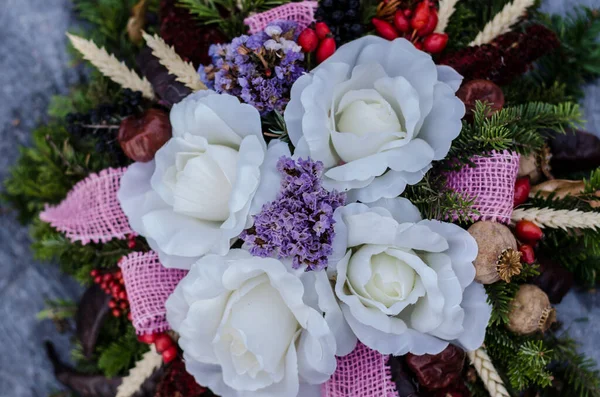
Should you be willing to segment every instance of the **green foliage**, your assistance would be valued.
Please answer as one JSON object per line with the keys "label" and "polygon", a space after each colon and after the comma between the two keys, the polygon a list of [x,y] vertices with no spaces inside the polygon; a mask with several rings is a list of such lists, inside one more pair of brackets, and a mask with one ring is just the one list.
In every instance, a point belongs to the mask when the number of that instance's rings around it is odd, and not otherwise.
{"label": "green foliage", "polygon": [[134,363],[139,360],[144,353],[148,351],[148,347],[138,341],[133,327],[129,325],[124,333],[118,335],[118,337],[101,351],[98,358],[98,368],[108,377],[112,377],[121,374],[125,374],[129,368],[133,367]]}
{"label": "green foliage", "polygon": [[490,326],[500,326],[509,323],[508,316],[511,304],[516,294],[519,289],[519,285],[527,280],[532,278],[540,274],[538,269],[539,265],[535,264],[531,265],[524,264],[521,273],[518,275],[513,277],[510,283],[499,281],[493,284],[485,285],[486,292],[488,297],[488,302],[492,307],[492,313],[490,321]]}
{"label": "green foliage", "polygon": [[39,320],[49,319],[55,321],[59,321],[66,320],[71,318],[75,315],[77,307],[75,303],[69,300],[58,299],[56,300],[50,300],[46,301],[46,308],[38,313],[36,317]]}
{"label": "green foliage", "polygon": [[513,362],[508,371],[508,377],[512,386],[516,389],[522,390],[532,384],[538,385],[543,388],[551,385],[553,379],[551,373],[546,370],[546,368],[552,360],[552,351],[545,346],[543,341],[525,341],[519,348]]}
{"label": "green foliage", "polygon": [[[247,27],[244,23],[244,19],[254,12],[259,12],[266,11],[277,6],[287,3],[290,0],[243,0],[239,1],[235,0],[178,0],[178,5],[187,9],[193,15],[204,25],[208,25],[215,24],[231,39],[247,32]],[[225,17],[221,11],[226,10],[230,13]]]}
{"label": "green foliage", "polygon": [[521,105],[506,107],[490,116],[490,106],[478,101],[473,116],[473,123],[463,122],[463,128],[458,138],[453,141],[448,157],[455,160],[450,166],[462,163],[470,163],[469,158],[475,155],[480,155],[494,151],[511,150],[525,155],[543,148],[546,138],[540,130],[547,129],[561,132],[568,128],[581,123],[581,111],[578,105],[570,102],[562,103],[556,105],[536,102],[532,102]]}
{"label": "green foliage", "polygon": [[403,196],[412,202],[419,210],[425,219],[434,219],[443,220],[456,218],[456,222],[469,223],[478,212],[473,208],[474,198],[465,197],[461,194],[445,187],[445,179],[441,174],[431,171],[417,184],[407,186],[406,190]]}
{"label": "green foliage", "polygon": [[127,246],[127,242],[122,240],[112,240],[104,244],[99,244],[91,243],[84,245],[80,243],[72,243],[61,233],[52,228],[50,225],[36,218],[31,227],[31,232],[33,241],[32,248],[35,258],[44,261],[57,261],[60,265],[62,271],[71,275],[81,283],[84,284],[91,283],[90,272],[94,269],[115,267],[119,259],[132,251]]}
{"label": "green foliage", "polygon": [[600,35],[600,11],[582,7],[576,9],[568,16],[538,14],[537,20],[551,29],[558,35],[561,45],[558,50],[542,58],[528,78],[532,80],[533,84],[544,84],[550,86],[556,83],[563,84],[566,88],[566,94],[576,100],[580,99],[583,95],[582,86],[600,76],[600,43],[597,39]]}
{"label": "green foliage", "polygon": [[508,85],[501,87],[504,93],[507,106],[513,106],[531,102],[540,102],[557,105],[563,102],[572,102],[573,98],[567,93],[568,89],[566,84],[556,81],[550,84],[534,82],[530,75],[526,75],[514,80],[514,81]]}
{"label": "green foliage", "polygon": [[594,361],[578,353],[577,348],[577,344],[567,336],[559,338],[551,334],[546,339],[548,344],[553,350],[556,361],[553,365],[552,371],[554,376],[560,383],[560,388],[557,393],[543,392],[542,397],[600,397],[600,374]]}

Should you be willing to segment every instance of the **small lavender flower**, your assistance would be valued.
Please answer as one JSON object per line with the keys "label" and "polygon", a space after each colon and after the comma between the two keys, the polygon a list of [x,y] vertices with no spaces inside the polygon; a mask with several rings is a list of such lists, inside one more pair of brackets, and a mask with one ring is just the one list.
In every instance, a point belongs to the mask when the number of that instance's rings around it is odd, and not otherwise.
{"label": "small lavender flower", "polygon": [[281,189],[275,200],[263,206],[261,212],[254,217],[254,226],[240,235],[253,255],[263,257],[277,256],[279,259],[292,257],[294,269],[306,265],[308,270],[323,270],[327,264],[327,257],[331,255],[335,221],[333,217],[334,211],[345,203],[345,194],[334,191],[330,193],[322,187],[323,163],[300,159],[295,161],[287,157],[282,157],[277,164],[277,169],[282,176]]}
{"label": "small lavender flower", "polygon": [[262,31],[250,36],[244,35],[234,38],[230,44],[218,44],[210,46],[209,53],[213,60],[212,64],[206,67],[201,66],[198,72],[202,81],[210,88],[220,93],[225,93],[239,97],[243,101],[256,107],[262,115],[276,110],[281,112],[289,100],[289,95],[292,85],[305,71],[302,62],[304,58],[301,48],[295,41],[297,37],[297,24],[292,21],[273,21]]}

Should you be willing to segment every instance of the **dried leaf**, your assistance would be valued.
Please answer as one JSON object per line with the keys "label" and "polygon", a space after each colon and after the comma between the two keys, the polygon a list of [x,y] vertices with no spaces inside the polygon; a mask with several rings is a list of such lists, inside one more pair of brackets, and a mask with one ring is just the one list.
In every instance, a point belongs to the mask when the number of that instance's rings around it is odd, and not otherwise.
{"label": "dried leaf", "polygon": [[551,164],[552,168],[556,174],[560,174],[591,170],[600,167],[600,139],[592,134],[582,131],[571,131],[566,134],[556,134],[550,142],[550,146],[552,151],[552,157]]}
{"label": "dried leaf", "polygon": [[141,44],[143,40],[142,31],[146,24],[146,14],[148,7],[148,0],[140,0],[137,4],[132,7],[132,14],[128,21],[127,26],[127,31],[129,39],[135,44]]}
{"label": "dried leaf", "polygon": [[82,297],[76,315],[76,334],[82,345],[84,355],[90,359],[94,351],[98,336],[101,328],[110,311],[108,304],[110,300],[110,296],[103,291],[99,285],[95,284],[89,287]]}
{"label": "dried leaf", "polygon": [[532,187],[529,195],[534,198],[538,193],[543,197],[547,197],[554,192],[556,198],[564,198],[568,196],[573,196],[575,197],[584,192],[585,184],[583,180],[577,181],[558,179],[554,179],[542,183]]}
{"label": "dried leaf", "polygon": [[171,106],[177,103],[190,94],[193,91],[187,87],[182,83],[178,82],[176,77],[169,72],[152,53],[151,48],[145,47],[139,53],[136,60],[141,71],[147,80],[149,80],[156,94],[166,105]]}

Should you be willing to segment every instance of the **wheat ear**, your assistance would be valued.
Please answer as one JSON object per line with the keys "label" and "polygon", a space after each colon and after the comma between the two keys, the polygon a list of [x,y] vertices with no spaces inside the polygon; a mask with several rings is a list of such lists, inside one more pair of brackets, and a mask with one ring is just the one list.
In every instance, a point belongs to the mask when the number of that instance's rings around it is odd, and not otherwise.
{"label": "wheat ear", "polygon": [[504,385],[500,376],[494,366],[489,356],[484,349],[480,348],[479,350],[473,351],[467,353],[472,363],[485,386],[491,397],[510,397],[510,396]]}
{"label": "wheat ear", "polygon": [[143,355],[142,359],[136,362],[135,367],[130,370],[129,375],[123,378],[121,385],[118,386],[116,397],[130,397],[139,391],[144,382],[162,365],[163,360],[161,355],[157,353],[154,346],[151,346],[149,351]]}
{"label": "wheat ear", "polygon": [[532,222],[541,228],[552,228],[565,230],[574,228],[579,229],[591,229],[598,230],[600,227],[600,213],[594,212],[587,212],[576,210],[556,210],[548,208],[530,208],[526,209],[517,209],[513,211],[512,220],[515,223],[521,220],[527,220]]}
{"label": "wheat ear", "polygon": [[208,88],[201,82],[197,72],[192,64],[184,61],[175,51],[173,47],[169,46],[163,39],[156,35],[152,36],[145,32],[142,32],[144,38],[147,44],[153,51],[153,55],[156,56],[160,63],[165,66],[169,73],[175,76],[177,81],[181,82],[194,91],[205,90]]}
{"label": "wheat ear", "polygon": [[67,33],[67,35],[72,44],[83,56],[87,60],[99,70],[104,75],[125,88],[142,92],[143,96],[149,99],[154,99],[154,92],[152,86],[145,77],[141,78],[136,72],[129,69],[123,62],[119,62],[115,56],[108,53],[104,48],[100,48],[92,41]]}
{"label": "wheat ear", "polygon": [[477,46],[490,43],[499,36],[510,31],[511,26],[518,22],[526,13],[527,9],[534,5],[535,0],[515,0],[511,3],[508,3],[491,21],[486,24],[484,28],[468,46]]}
{"label": "wheat ear", "polygon": [[436,27],[435,32],[440,33],[444,33],[447,26],[451,17],[455,11],[455,6],[458,0],[440,0],[439,4],[438,17],[438,23]]}

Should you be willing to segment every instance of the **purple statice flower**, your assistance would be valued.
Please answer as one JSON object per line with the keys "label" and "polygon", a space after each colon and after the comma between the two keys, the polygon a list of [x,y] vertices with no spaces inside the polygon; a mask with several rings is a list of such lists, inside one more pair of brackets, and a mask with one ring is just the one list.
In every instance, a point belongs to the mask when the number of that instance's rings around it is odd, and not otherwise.
{"label": "purple statice flower", "polygon": [[255,107],[263,115],[275,110],[281,112],[289,100],[290,91],[293,84],[305,71],[303,64],[304,56],[299,45],[295,41],[298,35],[298,25],[292,21],[273,21],[264,30],[250,36],[244,35],[234,38],[231,43],[212,45],[209,50],[209,54],[212,58],[212,64],[206,67],[201,66],[198,72],[202,81],[210,88],[219,93],[225,93],[236,96],[245,102]]}
{"label": "purple statice flower", "polygon": [[345,195],[336,191],[330,192],[322,188],[321,179],[323,172],[323,163],[300,159],[295,161],[287,157],[282,157],[277,164],[277,169],[282,176],[281,189],[275,200],[263,206],[261,212],[254,217],[254,226],[244,231],[241,236],[252,255],[264,257],[292,258],[295,270],[305,264],[308,270],[323,270],[326,266],[328,257],[332,252],[332,243],[334,236],[334,223],[333,214],[336,208],[344,205]]}

